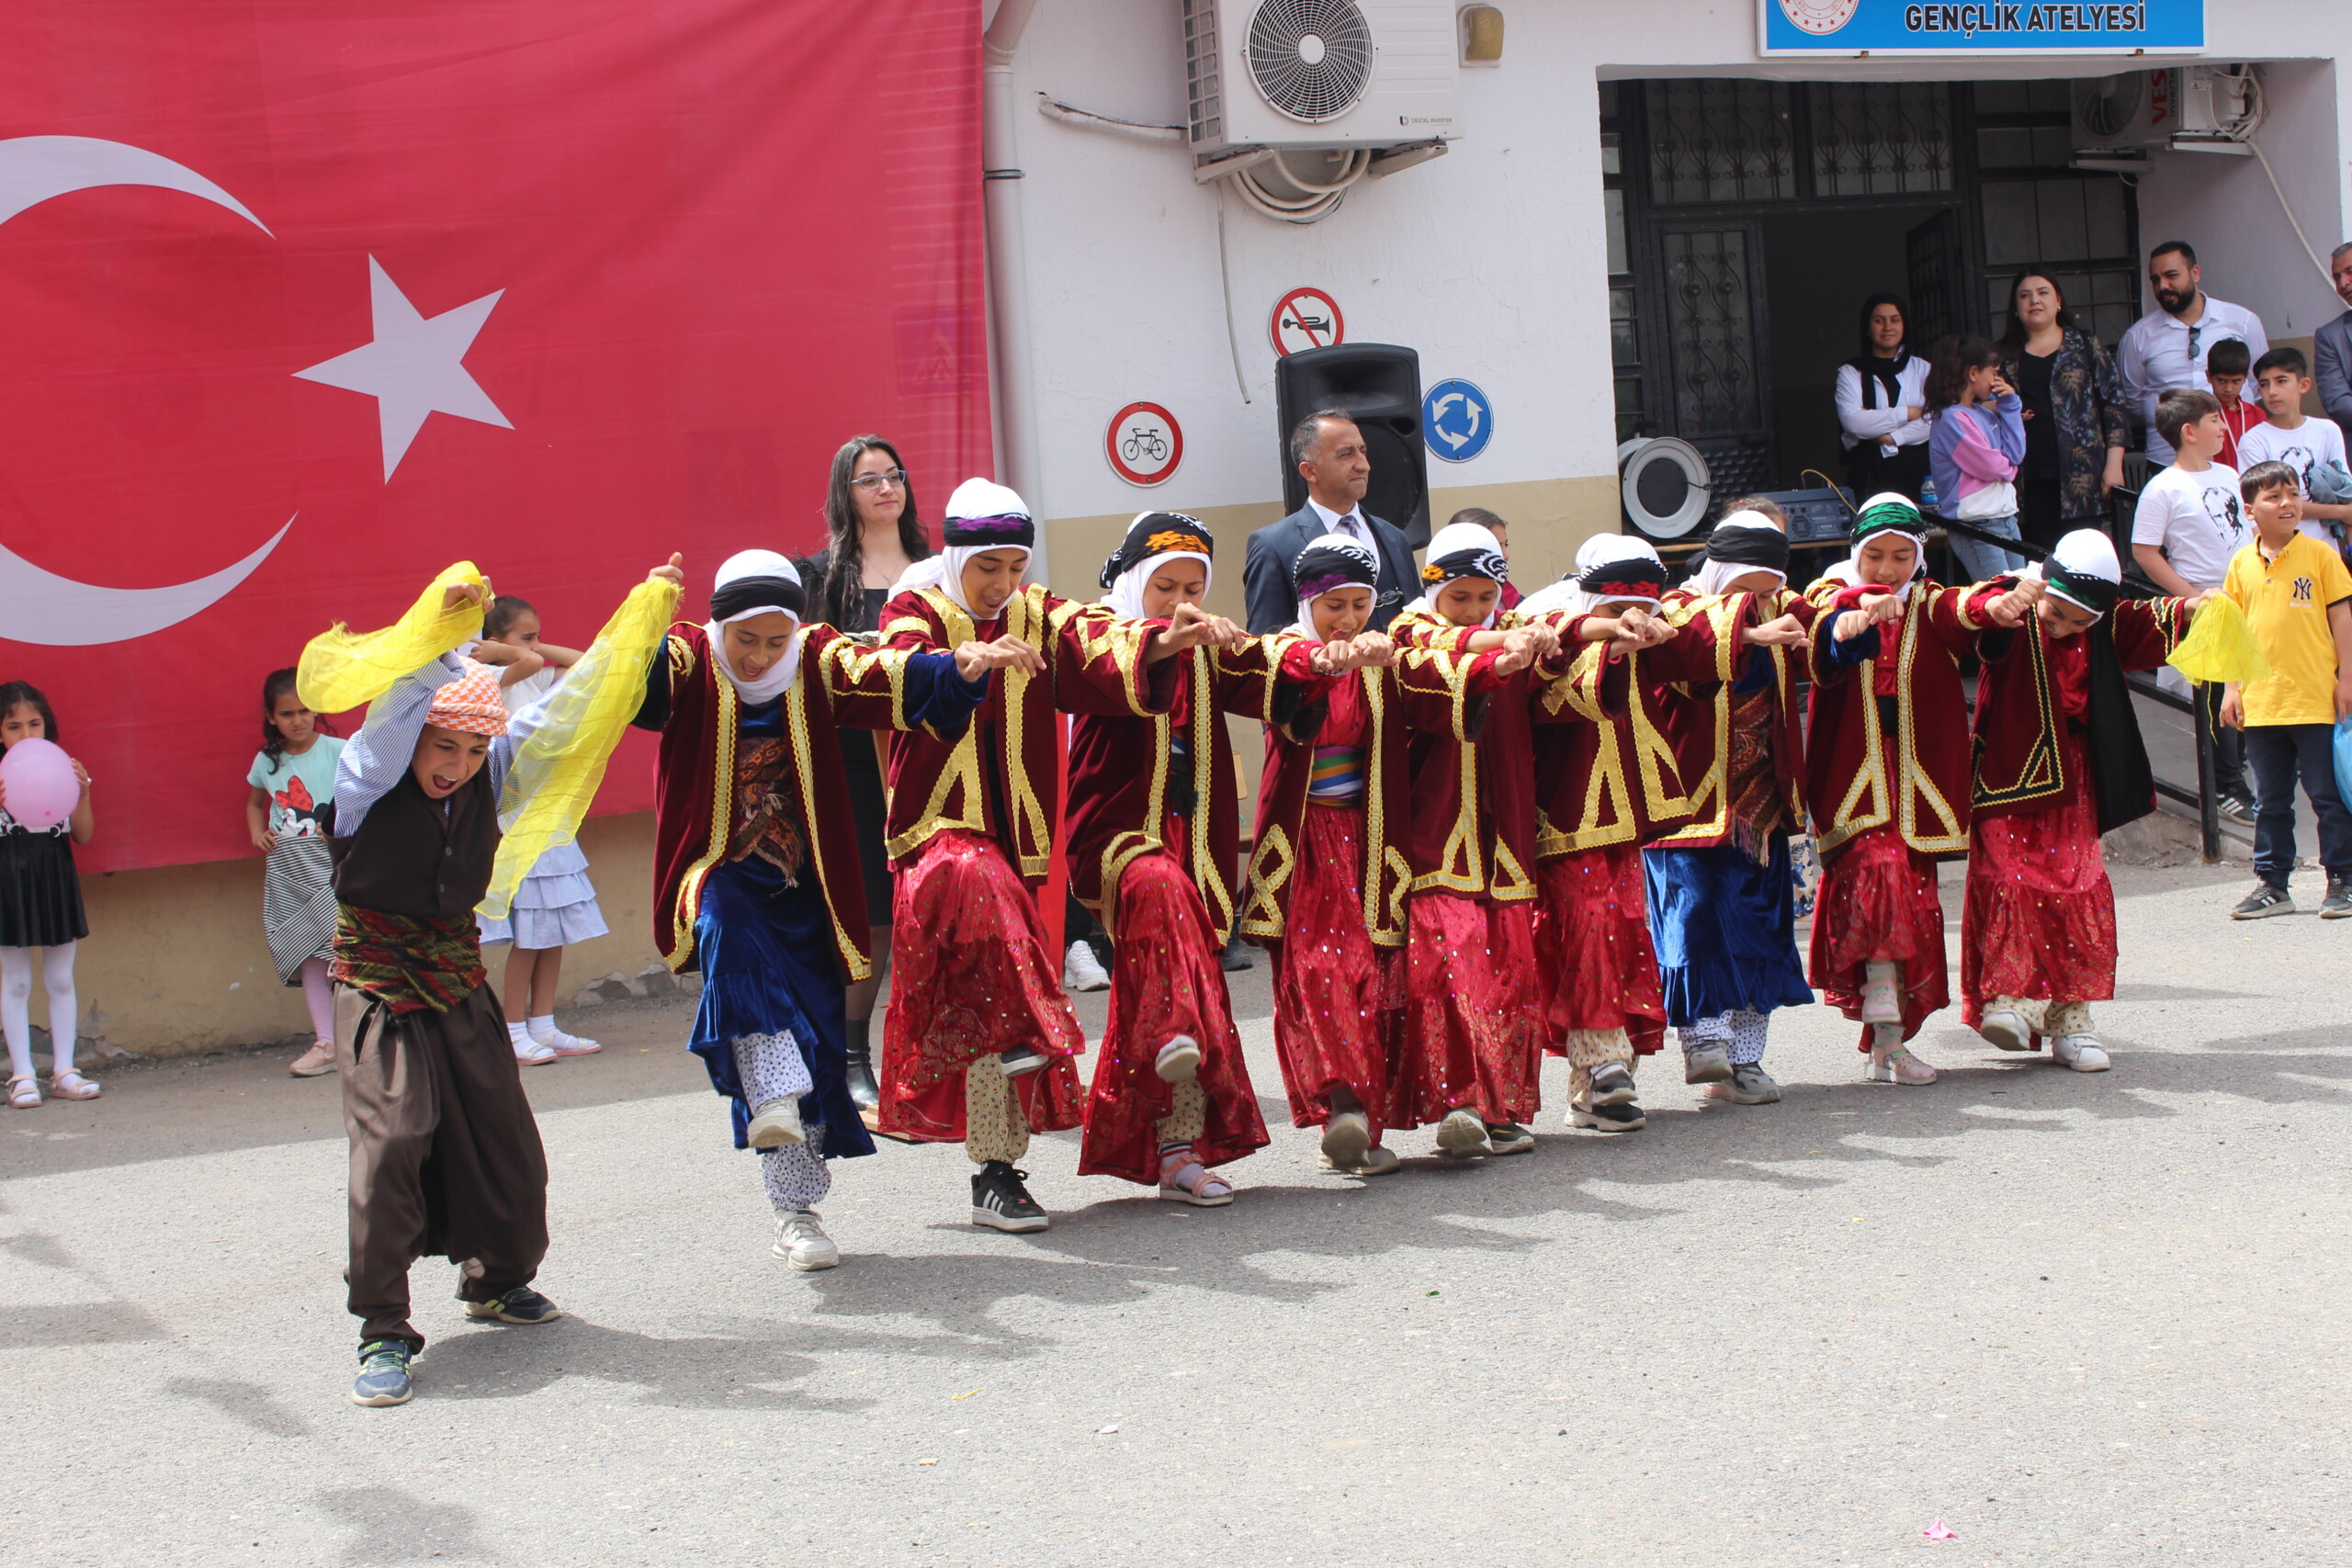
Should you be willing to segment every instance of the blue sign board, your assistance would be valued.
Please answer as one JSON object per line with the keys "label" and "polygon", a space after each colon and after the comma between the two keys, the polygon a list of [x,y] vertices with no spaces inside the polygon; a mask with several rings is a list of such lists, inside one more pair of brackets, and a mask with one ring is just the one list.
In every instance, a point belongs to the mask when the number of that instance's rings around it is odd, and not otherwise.
{"label": "blue sign board", "polygon": [[1483,390],[1472,383],[1456,378],[1438,382],[1427,390],[1421,405],[1421,426],[1425,443],[1430,452],[1446,462],[1466,462],[1478,457],[1487,447],[1493,431],[1492,404]]}
{"label": "blue sign board", "polygon": [[2120,4],[2073,3],[1917,3],[1913,0],[1758,0],[1758,52],[1765,55],[1800,54],[1889,55],[2077,53],[2082,54],[2177,53],[2200,51],[2205,46],[2204,0],[2140,0]]}

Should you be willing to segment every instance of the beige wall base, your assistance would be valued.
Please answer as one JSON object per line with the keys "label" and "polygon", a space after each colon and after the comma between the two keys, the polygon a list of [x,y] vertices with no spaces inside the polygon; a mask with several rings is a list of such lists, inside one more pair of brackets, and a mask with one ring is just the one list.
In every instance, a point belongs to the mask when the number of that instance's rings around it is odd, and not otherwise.
{"label": "beige wall base", "polygon": [[[75,980],[84,1015],[80,1032],[143,1055],[180,1055],[308,1035],[309,1023],[300,991],[281,986],[270,961],[261,925],[262,860],[253,859],[84,876],[83,886],[92,935],[78,947]],[[657,957],[650,932],[652,815],[640,813],[590,819],[580,832],[610,935],[567,949],[559,1001],[566,1010],[581,987],[616,970],[633,975]],[[505,950],[486,952],[492,984],[503,983]],[[35,986],[34,1021],[45,1023],[46,1002]]]}

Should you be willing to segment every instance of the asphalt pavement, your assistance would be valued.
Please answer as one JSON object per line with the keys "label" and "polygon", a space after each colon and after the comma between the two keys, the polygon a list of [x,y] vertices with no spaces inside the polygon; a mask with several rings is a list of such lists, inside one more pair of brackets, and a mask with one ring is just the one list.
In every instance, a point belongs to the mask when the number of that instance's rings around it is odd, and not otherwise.
{"label": "asphalt pavement", "polygon": [[283,1051],[109,1068],[105,1099],[0,1119],[0,1368],[10,1455],[0,1548],[9,1564],[350,1563],[1325,1564],[2307,1564],[2348,1562],[2346,1199],[2352,1122],[2352,922],[2225,920],[2244,870],[2120,868],[2120,998],[2098,1015],[2117,1070],[2086,1077],[1985,1047],[1945,1014],[1920,1042],[1947,1077],[1923,1089],[1863,1084],[1853,1027],[1815,1008],[1782,1014],[1769,1060],[1787,1096],[1771,1108],[1710,1102],[1663,1062],[1641,1074],[1648,1130],[1617,1137],[1561,1128],[1566,1070],[1551,1063],[1536,1152],[1447,1168],[1410,1133],[1404,1171],[1366,1184],[1315,1173],[1313,1134],[1290,1128],[1272,1050],[1263,965],[1234,987],[1273,1146],[1231,1168],[1237,1204],[1196,1212],[1075,1170],[1075,1134],[1041,1139],[1028,1163],[1054,1228],[1023,1238],[973,1229],[960,1150],[896,1146],[837,1167],[825,1220],[846,1260],[805,1276],[775,1262],[753,1159],[728,1147],[723,1110],[682,1047],[686,1003],[629,1003],[566,1019],[606,1051],[526,1074],[550,1155],[553,1247],[538,1281],[569,1315],[540,1329],[465,1323],[446,1263],[417,1266],[418,1398],[392,1410],[348,1404],[356,1328],[341,1304],[345,1153],[334,1080],[288,1080]]}

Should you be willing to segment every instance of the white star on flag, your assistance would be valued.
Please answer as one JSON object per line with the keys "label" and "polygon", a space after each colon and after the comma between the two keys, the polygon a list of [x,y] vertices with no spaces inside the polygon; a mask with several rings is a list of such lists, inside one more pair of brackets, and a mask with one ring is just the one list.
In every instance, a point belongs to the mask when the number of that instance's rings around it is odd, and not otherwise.
{"label": "white star on flag", "polygon": [[294,374],[298,377],[378,398],[384,471],[387,483],[430,412],[438,412],[512,430],[512,425],[461,363],[503,289],[428,319],[422,316],[371,254],[369,261],[374,342]]}

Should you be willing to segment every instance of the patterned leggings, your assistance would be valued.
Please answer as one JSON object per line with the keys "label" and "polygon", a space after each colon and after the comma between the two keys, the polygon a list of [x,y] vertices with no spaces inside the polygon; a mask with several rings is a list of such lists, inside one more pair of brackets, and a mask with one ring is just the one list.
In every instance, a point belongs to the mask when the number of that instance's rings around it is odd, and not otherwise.
{"label": "patterned leggings", "polygon": [[1765,1053],[1770,1014],[1740,1010],[1696,1021],[1678,1031],[1683,1049],[1687,1052],[1702,1043],[1721,1043],[1727,1047],[1729,1059],[1733,1066],[1759,1064]]}
{"label": "patterned leggings", "polygon": [[[1005,1077],[994,1055],[977,1059],[966,1071],[967,1157],[980,1165],[993,1160],[1014,1164],[1027,1153],[1030,1133],[1012,1081]],[[1163,1147],[1189,1143],[1204,1130],[1206,1097],[1196,1080],[1172,1085],[1170,1111],[1157,1123],[1157,1134]]]}
{"label": "patterned leggings", "polygon": [[1606,1030],[1567,1030],[1565,1036],[1571,1066],[1571,1097],[1584,1094],[1589,1088],[1592,1072],[1596,1067],[1612,1063],[1634,1066],[1636,1055],[1625,1028],[1621,1027]]}
{"label": "patterned leggings", "polygon": [[[761,1106],[781,1099],[798,1099],[810,1091],[811,1080],[793,1034],[786,1032],[740,1036],[733,1042],[737,1069],[747,1103],[755,1112]],[[772,1206],[779,1212],[807,1210],[828,1195],[831,1186],[830,1169],[822,1155],[823,1125],[811,1124],[806,1127],[804,1141],[761,1152],[763,1181]]]}

